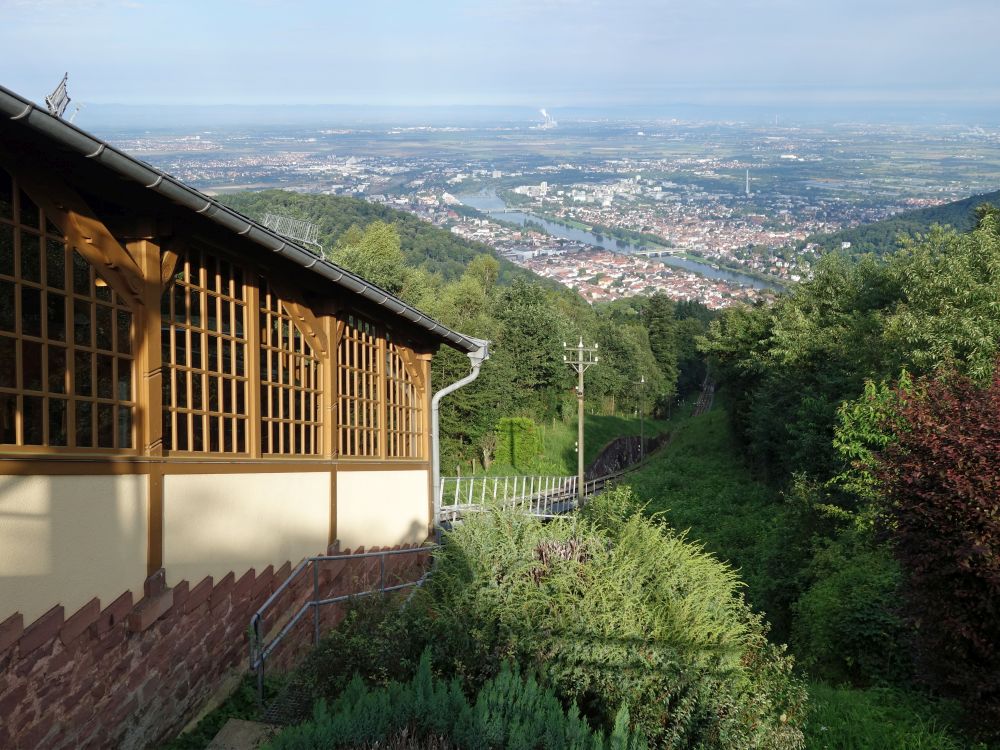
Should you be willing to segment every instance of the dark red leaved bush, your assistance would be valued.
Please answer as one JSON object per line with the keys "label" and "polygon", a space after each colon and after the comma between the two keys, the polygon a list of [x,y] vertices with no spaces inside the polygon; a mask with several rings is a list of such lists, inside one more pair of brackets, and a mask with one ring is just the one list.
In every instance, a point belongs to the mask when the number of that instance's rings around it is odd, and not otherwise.
{"label": "dark red leaved bush", "polygon": [[881,477],[887,489],[889,518],[897,556],[904,571],[905,606],[914,631],[918,673],[935,691],[962,700],[975,727],[987,735],[1000,736],[1000,361],[991,384],[985,389],[956,374],[922,382],[922,397],[909,397],[900,414],[906,427],[898,433],[898,442],[886,449],[882,459]]}

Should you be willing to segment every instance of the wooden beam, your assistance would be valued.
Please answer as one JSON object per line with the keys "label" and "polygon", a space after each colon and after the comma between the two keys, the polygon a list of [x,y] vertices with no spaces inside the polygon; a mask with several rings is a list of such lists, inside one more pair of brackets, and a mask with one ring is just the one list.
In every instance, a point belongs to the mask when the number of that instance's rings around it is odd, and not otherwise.
{"label": "wooden beam", "polygon": [[339,342],[338,321],[329,316],[324,316],[322,320],[328,340],[337,342],[325,355],[320,357],[322,365],[322,388],[321,392],[322,406],[322,424],[321,431],[323,442],[323,455],[332,460],[337,456],[339,431],[337,421],[339,397],[338,390],[339,381],[337,368],[338,364],[338,348]]}
{"label": "wooden beam", "polygon": [[0,158],[12,166],[19,184],[62,232],[68,243],[96,268],[112,289],[136,311],[143,303],[143,277],[138,262],[119,242],[77,191],[50,170],[42,171],[5,150],[0,148]]}
{"label": "wooden beam", "polygon": [[[162,386],[163,368],[161,342],[160,298],[162,293],[161,274],[161,252],[158,244],[144,239],[129,242],[129,256],[136,258],[140,281],[141,298],[136,317],[136,342],[137,390],[136,429],[138,448],[141,455],[155,459],[163,459],[162,413]],[[148,507],[147,546],[147,576],[163,567],[164,481],[164,464],[155,461],[150,463],[147,478]]]}
{"label": "wooden beam", "polygon": [[397,343],[395,346],[398,352],[406,370],[412,381],[422,394],[426,393],[427,389],[427,385],[423,360],[429,361],[431,355],[424,355],[418,354],[408,347]]}
{"label": "wooden beam", "polygon": [[248,380],[246,399],[247,414],[249,418],[247,422],[246,449],[251,457],[262,457],[261,429],[264,424],[262,411],[261,392],[261,355],[263,351],[261,339],[261,330],[257,322],[259,318],[260,302],[260,289],[258,284],[250,283],[251,279],[244,278],[244,282],[247,317],[245,328],[247,346],[245,367]]}
{"label": "wooden beam", "polygon": [[267,278],[267,282],[278,295],[282,304],[302,334],[307,337],[314,350],[324,355],[330,352],[330,344],[325,332],[323,323],[321,318],[322,314],[315,310],[309,305],[295,300],[299,296],[291,289],[285,286],[280,279],[277,279],[272,275]]}

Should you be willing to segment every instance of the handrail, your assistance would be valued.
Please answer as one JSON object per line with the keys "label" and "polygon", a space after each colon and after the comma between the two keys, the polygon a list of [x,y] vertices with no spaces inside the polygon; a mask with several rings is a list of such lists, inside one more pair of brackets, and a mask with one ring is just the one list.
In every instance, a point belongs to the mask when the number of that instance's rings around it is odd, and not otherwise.
{"label": "handrail", "polygon": [[[305,558],[271,594],[251,617],[249,625],[249,669],[257,674],[257,689],[258,705],[263,706],[264,669],[267,659],[310,609],[314,612],[313,643],[318,644],[320,637],[320,607],[343,602],[352,599],[363,598],[378,593],[382,594],[422,585],[430,572],[425,572],[418,580],[385,586],[385,558],[392,555],[428,553],[438,549],[441,545],[427,545],[418,547],[367,552],[354,554],[322,555]],[[319,592],[319,563],[346,560],[358,560],[379,557],[379,583],[378,588],[321,599]],[[260,631],[264,615],[292,585],[311,565],[313,576],[312,595],[284,625],[275,637],[265,643]]]}
{"label": "handrail", "polygon": [[[455,523],[464,513],[479,512],[495,507],[522,510],[537,517],[550,518],[570,512],[578,506],[577,476],[488,476],[482,475],[465,477],[443,477],[441,481],[441,493],[438,505],[440,509],[439,523]],[[584,485],[584,497],[588,497],[602,490],[608,482],[618,478],[639,465],[635,464],[605,475],[587,480]]]}

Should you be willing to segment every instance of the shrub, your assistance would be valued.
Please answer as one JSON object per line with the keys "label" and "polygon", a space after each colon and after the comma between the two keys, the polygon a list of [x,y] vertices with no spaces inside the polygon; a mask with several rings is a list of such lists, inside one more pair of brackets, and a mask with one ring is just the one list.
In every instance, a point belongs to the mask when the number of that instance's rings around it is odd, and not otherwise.
{"label": "shrub", "polygon": [[1000,574],[1000,421],[1000,366],[996,366],[992,383],[983,389],[954,372],[934,380],[920,379],[916,397],[908,400],[899,412],[905,427],[883,453],[881,478],[887,489],[889,523],[896,555],[904,574],[904,591],[907,613],[914,628],[917,663],[922,677],[941,694],[962,700],[980,732],[1000,738]]}
{"label": "shrub", "polygon": [[400,602],[394,597],[371,596],[351,602],[344,619],[337,628],[326,635],[301,668],[302,673],[314,687],[317,695],[333,699],[341,693],[354,675],[359,675],[367,683],[377,685],[408,679],[413,675],[422,652],[430,639],[426,627],[421,625],[419,610],[400,609]]}
{"label": "shrub", "polygon": [[899,610],[900,568],[887,548],[869,546],[866,540],[856,541],[852,532],[846,532],[818,550],[808,570],[812,582],[793,607],[792,647],[799,660],[815,675],[835,684],[846,682],[857,685],[888,684],[904,684],[911,676],[908,635]]}
{"label": "shrub", "polygon": [[329,705],[321,700],[316,705],[312,721],[284,731],[269,744],[270,750],[321,750],[383,746],[386,741],[405,736],[409,747],[505,748],[511,750],[645,750],[646,744],[641,734],[630,731],[627,707],[620,710],[613,730],[607,738],[600,732],[594,732],[581,717],[575,705],[566,712],[553,692],[540,686],[533,677],[522,678],[518,669],[506,663],[497,676],[485,683],[474,701],[467,700],[458,680],[444,681],[432,676],[430,652],[425,650],[414,677],[408,683],[391,682],[381,688],[370,690],[356,674],[340,698]]}
{"label": "shrub", "polygon": [[351,601],[344,619],[335,629],[326,634],[302,667],[300,672],[311,685],[316,696],[332,701],[339,697],[355,674],[367,684],[375,686],[409,680],[415,672],[422,652],[429,649],[436,669],[441,673],[459,678],[468,690],[473,691],[499,672],[504,656],[490,649],[496,638],[489,624],[484,627],[436,614],[431,607],[433,603],[424,590],[417,590],[407,606],[401,606],[400,598],[374,596]]}
{"label": "shrub", "polygon": [[531,419],[522,417],[508,417],[500,420],[497,427],[497,448],[496,457],[498,461],[519,469],[527,469],[531,467],[537,462],[543,451],[542,441],[536,425]]}
{"label": "shrub", "polygon": [[[632,706],[631,721],[658,747],[801,748],[800,722],[805,698],[803,686],[791,675],[792,661],[780,648],[767,643],[765,624],[744,602],[738,580],[731,569],[669,529],[643,516],[631,490],[620,488],[595,498],[580,517],[543,524],[537,519],[500,511],[469,519],[449,535],[426,593],[435,616],[475,631],[494,660],[510,656],[523,665],[537,665],[543,678],[565,702],[576,702],[596,726],[611,727],[622,705]],[[455,653],[452,657],[461,669],[464,655]]]}

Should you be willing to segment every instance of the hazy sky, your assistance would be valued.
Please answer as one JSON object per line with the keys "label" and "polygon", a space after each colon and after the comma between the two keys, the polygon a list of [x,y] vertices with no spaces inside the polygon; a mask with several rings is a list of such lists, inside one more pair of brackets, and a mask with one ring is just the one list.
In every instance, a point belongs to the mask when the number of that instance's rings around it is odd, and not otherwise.
{"label": "hazy sky", "polygon": [[478,104],[540,107],[662,105],[677,101],[704,103],[885,103],[951,105],[1000,103],[996,63],[1000,0],[499,0],[495,2],[460,2],[445,0],[0,0],[0,83],[39,103],[68,69],[74,98],[87,103],[181,104],[230,103],[255,104],[327,103],[398,105]]}

